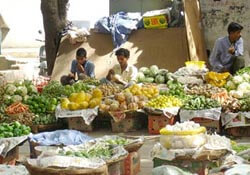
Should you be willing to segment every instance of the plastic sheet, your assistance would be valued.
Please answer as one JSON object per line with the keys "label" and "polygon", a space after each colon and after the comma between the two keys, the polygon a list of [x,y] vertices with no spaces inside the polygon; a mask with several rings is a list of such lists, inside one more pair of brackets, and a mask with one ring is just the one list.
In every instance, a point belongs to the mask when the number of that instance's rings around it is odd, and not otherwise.
{"label": "plastic sheet", "polygon": [[85,143],[87,141],[91,140],[92,138],[78,131],[74,130],[56,130],[58,131],[49,132],[45,132],[29,136],[30,141],[32,141],[38,143],[39,143],[39,145],[47,146],[54,145],[77,145]]}

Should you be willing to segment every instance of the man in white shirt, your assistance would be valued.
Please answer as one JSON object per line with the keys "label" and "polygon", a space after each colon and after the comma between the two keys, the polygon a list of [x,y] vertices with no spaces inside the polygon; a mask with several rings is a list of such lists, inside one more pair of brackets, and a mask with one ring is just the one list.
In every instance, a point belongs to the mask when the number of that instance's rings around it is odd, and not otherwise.
{"label": "man in white shirt", "polygon": [[128,50],[124,48],[121,48],[117,50],[115,54],[116,54],[119,64],[115,65],[112,69],[110,69],[107,76],[106,77],[107,80],[113,82],[124,85],[124,86],[128,86],[132,84],[136,83],[136,79],[138,71],[136,67],[128,64],[128,61],[130,54],[129,50]]}

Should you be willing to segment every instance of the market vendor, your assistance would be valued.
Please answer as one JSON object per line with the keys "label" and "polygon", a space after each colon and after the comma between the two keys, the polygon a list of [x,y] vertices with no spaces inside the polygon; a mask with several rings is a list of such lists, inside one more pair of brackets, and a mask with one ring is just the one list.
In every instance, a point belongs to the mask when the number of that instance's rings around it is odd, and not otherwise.
{"label": "market vendor", "polygon": [[76,81],[79,80],[81,80],[87,77],[94,78],[95,76],[95,71],[94,73],[95,67],[95,66],[91,61],[87,60],[87,53],[85,49],[83,48],[79,48],[76,53],[76,59],[72,61],[71,66],[71,70],[69,74],[69,75],[61,77],[61,82],[63,85],[72,84]]}
{"label": "market vendor", "polygon": [[128,64],[128,61],[130,54],[129,50],[128,50],[124,48],[121,48],[117,50],[115,54],[119,63],[120,64],[115,65],[112,69],[110,69],[106,78],[102,79],[101,82],[104,83],[112,82],[126,86],[126,87],[136,83],[136,79],[138,71],[136,67],[132,65]]}
{"label": "market vendor", "polygon": [[245,62],[243,56],[243,40],[241,36],[241,32],[243,28],[240,24],[233,22],[229,24],[228,29],[228,36],[222,37],[217,39],[215,43],[215,45],[209,59],[210,64],[212,68],[212,71],[219,72],[229,72],[233,74],[238,70],[244,67],[245,66]]}

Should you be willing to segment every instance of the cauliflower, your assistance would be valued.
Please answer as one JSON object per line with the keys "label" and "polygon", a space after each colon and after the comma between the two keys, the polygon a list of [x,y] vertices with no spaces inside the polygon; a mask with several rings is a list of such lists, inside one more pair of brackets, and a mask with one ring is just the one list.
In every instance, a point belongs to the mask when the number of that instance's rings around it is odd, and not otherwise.
{"label": "cauliflower", "polygon": [[250,83],[244,82],[242,83],[238,86],[237,91],[242,91],[243,93],[246,92],[250,91]]}
{"label": "cauliflower", "polygon": [[236,98],[242,98],[244,94],[242,91],[239,91],[233,90],[229,92],[230,95]]}
{"label": "cauliflower", "polygon": [[245,73],[241,76],[243,77],[245,81],[249,81],[250,79],[250,75],[247,73]]}
{"label": "cauliflower", "polygon": [[239,84],[243,82],[244,80],[242,76],[235,76],[233,77],[233,81],[235,84]]}
{"label": "cauliflower", "polygon": [[17,87],[12,84],[8,84],[5,91],[7,93],[5,94],[12,95],[15,93],[15,92],[17,88],[15,88]]}
{"label": "cauliflower", "polygon": [[228,81],[226,85],[226,88],[230,90],[232,90],[236,89],[236,86],[233,81]]}
{"label": "cauliflower", "polygon": [[22,101],[22,97],[19,95],[16,95],[12,96],[12,101],[15,102],[21,102]]}

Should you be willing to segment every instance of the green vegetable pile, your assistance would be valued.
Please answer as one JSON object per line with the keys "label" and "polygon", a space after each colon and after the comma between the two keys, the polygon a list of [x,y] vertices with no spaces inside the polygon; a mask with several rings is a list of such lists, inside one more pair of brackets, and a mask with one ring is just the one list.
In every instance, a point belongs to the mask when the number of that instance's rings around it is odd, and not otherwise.
{"label": "green vegetable pile", "polygon": [[86,84],[90,85],[99,86],[100,84],[100,80],[92,78],[87,78],[83,80],[79,80]]}
{"label": "green vegetable pile", "polygon": [[42,93],[42,95],[53,98],[59,98],[63,95],[64,91],[64,87],[65,86],[61,85],[61,83],[57,81],[51,81],[43,88]]}
{"label": "green vegetable pile", "polygon": [[186,97],[186,96],[183,85],[180,83],[176,81],[172,80],[168,81],[167,84],[168,90],[162,90],[160,91],[160,95],[170,96],[179,97],[177,98],[182,98],[182,99]]}
{"label": "green vegetable pile", "polygon": [[250,98],[245,98],[243,99],[242,99],[238,102],[240,102],[240,111],[242,111],[246,112],[250,111]]}
{"label": "green vegetable pile", "polygon": [[137,82],[146,83],[152,83],[163,84],[167,82],[169,77],[168,76],[168,70],[164,69],[159,69],[158,66],[154,65],[153,65],[149,68],[145,67],[141,67],[139,70],[137,77]]}
{"label": "green vegetable pile", "polygon": [[241,75],[245,73],[250,73],[250,67],[246,67],[244,68],[243,68],[237,71],[236,74],[237,75]]}
{"label": "green vegetable pile", "polygon": [[11,123],[9,124],[5,123],[1,123],[0,126],[0,138],[19,137],[18,136],[28,135],[29,134],[31,130],[30,127],[23,125],[16,121],[16,122]]}
{"label": "green vegetable pile", "polygon": [[111,158],[112,154],[112,148],[107,144],[99,143],[97,143],[87,148],[76,151],[59,151],[60,156],[61,155],[68,156],[72,156],[88,158],[98,158],[107,159]]}
{"label": "green vegetable pile", "polygon": [[34,121],[33,119],[33,124],[36,125],[44,125],[53,124],[57,122],[56,118],[54,114],[38,114],[40,115],[36,115]]}
{"label": "green vegetable pile", "polygon": [[64,90],[62,95],[65,96],[69,97],[72,93],[78,93],[82,91],[87,92],[91,89],[90,88],[87,84],[82,82],[83,81],[79,81],[77,82],[70,86],[71,85],[68,85],[64,86]]}
{"label": "green vegetable pile", "polygon": [[130,140],[124,138],[118,137],[119,138],[111,139],[107,139],[103,141],[108,144],[113,146],[118,145],[122,145],[120,146],[125,145],[126,145],[130,143]]}
{"label": "green vegetable pile", "polygon": [[244,151],[248,149],[250,149],[250,145],[238,145],[234,144],[236,145],[232,145],[232,149],[238,153]]}
{"label": "green vegetable pile", "polygon": [[29,96],[30,96],[37,93],[37,89],[36,88],[32,83],[31,81],[25,80],[23,81],[15,81],[17,82],[7,84],[4,88],[3,102],[7,105],[10,105],[15,102],[23,102],[29,98]]}
{"label": "green vegetable pile", "polygon": [[39,114],[51,112],[54,112],[58,103],[58,100],[55,98],[51,98],[41,95],[34,95],[27,99],[26,103],[29,107],[30,110],[35,114]]}
{"label": "green vegetable pile", "polygon": [[216,100],[212,100],[214,99],[207,98],[204,96],[198,96],[194,95],[196,96],[190,96],[186,99],[182,108],[188,110],[197,110],[208,109],[220,107],[220,105],[218,101]]}
{"label": "green vegetable pile", "polygon": [[[62,97],[67,97],[71,95],[69,94],[76,93],[80,93],[78,92],[82,91],[86,92],[90,90],[90,88],[87,83],[84,82],[80,80],[72,85],[67,85],[65,86],[61,85],[61,83],[57,81],[51,81],[43,88],[42,95],[45,96],[53,98],[57,98],[58,99]],[[97,83],[97,80],[93,81],[93,82]],[[88,80],[91,81],[93,80]]]}

